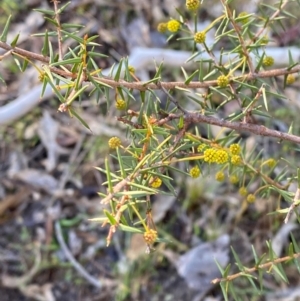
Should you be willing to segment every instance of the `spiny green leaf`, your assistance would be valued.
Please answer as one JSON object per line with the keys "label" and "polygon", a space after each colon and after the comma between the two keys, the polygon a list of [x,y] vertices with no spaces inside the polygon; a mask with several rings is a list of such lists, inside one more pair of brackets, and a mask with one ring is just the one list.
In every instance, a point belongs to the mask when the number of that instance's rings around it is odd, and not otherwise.
{"label": "spiny green leaf", "polygon": [[72,2],[70,1],[68,2],[61,7],[59,8],[61,9],[58,9],[57,13],[60,14],[64,11],[67,6]]}
{"label": "spiny green leaf", "polygon": [[15,47],[18,41],[20,34],[18,33],[11,43],[10,45],[13,47]]}
{"label": "spiny green leaf", "polygon": [[77,64],[82,62],[82,58],[78,57],[74,58],[72,58],[56,62],[51,64],[51,66],[57,66],[71,64]]}
{"label": "spiny green leaf", "polygon": [[119,224],[119,228],[124,231],[127,232],[138,233],[143,234],[144,232],[140,229],[133,227],[127,226],[123,224]]}
{"label": "spiny green leaf", "polygon": [[81,96],[85,89],[86,90],[88,87],[88,85],[86,85],[82,87],[77,91],[69,98],[67,100],[67,104],[70,105],[80,94]]}
{"label": "spiny green leaf", "polygon": [[199,71],[198,68],[197,70],[193,72],[190,76],[187,77],[184,83],[184,84],[189,85],[189,84],[195,76]]}
{"label": "spiny green leaf", "polygon": [[68,109],[71,111],[72,115],[73,115],[80,121],[82,125],[92,132],[89,126],[72,108]]}
{"label": "spiny green leaf", "polygon": [[7,20],[2,33],[0,37],[0,41],[2,42],[6,42],[7,40],[7,36],[11,20],[12,16],[13,15],[9,15],[8,19]]}
{"label": "spiny green leaf", "polygon": [[293,234],[291,232],[290,236],[291,236],[293,246],[296,253],[300,253],[300,249],[297,243]]}
{"label": "spiny green leaf", "polygon": [[61,30],[62,33],[66,35],[66,36],[71,38],[78,42],[78,43],[83,44],[84,44],[84,39],[79,37],[76,35],[68,32],[64,30]]}
{"label": "spiny green leaf", "polygon": [[155,83],[156,83],[161,80],[161,77],[155,77],[149,80],[150,81],[143,82],[143,86],[145,86],[149,85],[149,84],[154,82]]}
{"label": "spiny green leaf", "polygon": [[111,215],[110,212],[106,211],[108,210],[104,210],[103,209],[104,213],[108,219],[111,225],[116,225],[117,223],[117,222],[114,217],[114,216]]}
{"label": "spiny green leaf", "polygon": [[58,24],[55,19],[50,18],[45,16],[44,19],[46,20],[55,26],[58,27]]}
{"label": "spiny green leaf", "polygon": [[237,254],[233,248],[232,246],[231,249],[231,250],[235,259],[236,264],[237,264],[240,271],[244,271],[244,269],[245,269],[240,260]]}
{"label": "spiny green leaf", "polygon": [[228,297],[227,282],[221,282],[220,285],[222,290],[223,296],[225,300],[225,301],[229,301]]}
{"label": "spiny green leaf", "polygon": [[281,265],[282,264],[274,264],[273,267],[273,269],[276,273],[284,282],[288,283],[288,280],[284,271]]}
{"label": "spiny green leaf", "polygon": [[41,50],[43,56],[48,56],[49,54],[49,43],[48,34],[48,30],[46,29],[45,33],[44,42],[43,46],[42,51]]}
{"label": "spiny green leaf", "polygon": [[43,14],[54,16],[55,14],[56,13],[52,10],[45,9],[41,9],[37,8],[39,9],[32,9],[35,11],[39,12]]}
{"label": "spiny green leaf", "polygon": [[122,64],[123,66],[124,59],[121,59],[118,65],[117,71],[114,77],[115,82],[116,81],[119,81],[122,69]]}

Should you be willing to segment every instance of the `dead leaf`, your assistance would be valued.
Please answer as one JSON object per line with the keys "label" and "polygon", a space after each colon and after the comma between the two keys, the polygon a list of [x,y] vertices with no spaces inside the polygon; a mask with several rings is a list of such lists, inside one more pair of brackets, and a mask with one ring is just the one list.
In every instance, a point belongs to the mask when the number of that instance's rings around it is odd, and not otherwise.
{"label": "dead leaf", "polygon": [[12,195],[9,195],[1,200],[0,205],[0,216],[4,214],[8,209],[16,207],[26,199],[30,194],[30,189],[25,187],[23,187],[20,191]]}
{"label": "dead leaf", "polygon": [[9,169],[7,173],[10,178],[14,178],[14,177],[19,171],[25,169],[23,168],[27,168],[27,157],[22,153],[18,151],[15,151],[11,153],[9,157]]}
{"label": "dead leaf", "polygon": [[32,169],[24,169],[26,170],[22,170],[15,174],[13,178],[16,179],[21,180],[21,181],[30,185],[38,189],[41,189],[51,194],[52,194],[58,189],[59,185],[58,181],[55,178],[43,171]]}
{"label": "dead leaf", "polygon": [[20,288],[20,291],[27,297],[32,298],[39,301],[54,301],[56,300],[53,294],[52,289],[52,284],[48,283],[47,283],[43,285],[38,285],[34,284],[26,286]]}
{"label": "dead leaf", "polygon": [[59,125],[51,116],[49,112],[45,110],[43,113],[43,116],[39,123],[38,134],[43,144],[47,151],[47,159],[44,163],[47,171],[52,171],[56,167],[58,158],[60,154],[68,154],[69,150],[62,148],[57,142],[57,137],[59,130]]}

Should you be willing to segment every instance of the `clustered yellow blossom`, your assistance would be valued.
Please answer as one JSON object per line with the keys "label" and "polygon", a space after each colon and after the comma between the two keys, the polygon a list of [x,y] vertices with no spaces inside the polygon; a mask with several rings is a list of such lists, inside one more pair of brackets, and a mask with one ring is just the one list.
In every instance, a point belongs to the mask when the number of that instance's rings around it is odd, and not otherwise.
{"label": "clustered yellow blossom", "polygon": [[242,160],[240,156],[238,155],[233,155],[231,158],[231,163],[234,165],[240,165],[242,162]]}
{"label": "clustered yellow blossom", "polygon": [[266,35],[262,37],[260,41],[261,45],[266,45],[270,42],[269,41],[268,35],[267,37]]}
{"label": "clustered yellow blossom", "polygon": [[214,163],[216,160],[216,150],[212,148],[208,148],[210,149],[206,149],[204,152],[204,161],[210,163]]}
{"label": "clustered yellow blossom", "polygon": [[131,73],[135,73],[135,68],[132,66],[128,66],[128,71]]}
{"label": "clustered yellow blossom", "polygon": [[246,24],[249,20],[249,16],[247,17],[245,17],[249,14],[246,12],[241,12],[238,16],[238,18],[242,18],[242,19],[238,21],[242,23],[242,24]]}
{"label": "clustered yellow blossom", "polygon": [[150,179],[151,187],[155,188],[159,188],[161,186],[162,182],[162,180],[158,177],[154,178],[154,179],[152,178]]}
{"label": "clustered yellow blossom", "polygon": [[200,170],[198,166],[193,166],[195,167],[191,168],[189,173],[192,178],[198,178],[200,174]]}
{"label": "clustered yellow blossom", "polygon": [[160,23],[157,25],[157,31],[161,33],[162,33],[166,32],[168,28],[168,24],[166,23],[162,23],[164,22]]}
{"label": "clustered yellow blossom", "polygon": [[235,175],[231,175],[229,179],[230,183],[235,184],[239,182],[239,178]]}
{"label": "clustered yellow blossom", "polygon": [[222,75],[217,78],[217,83],[219,87],[224,88],[229,84],[229,81],[228,76]]}
{"label": "clustered yellow blossom", "polygon": [[208,146],[204,143],[200,144],[197,148],[197,152],[201,152]]}
{"label": "clustered yellow blossom", "polygon": [[228,162],[228,154],[225,150],[221,149],[219,150],[217,150],[215,156],[215,162],[218,164],[223,164],[227,162]]}
{"label": "clustered yellow blossom", "polygon": [[240,145],[238,144],[231,144],[229,148],[230,153],[233,155],[238,155],[240,153],[241,149]]}
{"label": "clustered yellow blossom", "polygon": [[110,148],[115,149],[121,145],[121,141],[120,138],[116,137],[113,137],[109,139],[108,144]]}
{"label": "clustered yellow blossom", "polygon": [[204,31],[199,32],[195,33],[194,37],[194,41],[199,44],[204,43],[206,39],[206,32]]}
{"label": "clustered yellow blossom", "polygon": [[288,74],[286,80],[286,84],[290,85],[294,83],[296,79],[294,75],[295,74]]}
{"label": "clustered yellow blossom", "polygon": [[272,168],[276,165],[276,160],[272,158],[268,159],[270,160],[266,160],[268,161],[266,162],[269,167]]}
{"label": "clustered yellow blossom", "polygon": [[268,67],[272,66],[274,63],[274,58],[270,56],[266,56],[265,58],[264,56],[263,63],[262,61],[263,66]]}
{"label": "clustered yellow blossom", "polygon": [[243,188],[242,186],[239,190],[239,193],[240,195],[245,197],[248,193],[248,192],[247,188],[243,186]]}
{"label": "clustered yellow blossom", "polygon": [[126,101],[120,98],[119,97],[116,101],[115,106],[117,110],[125,110],[126,108]]}
{"label": "clustered yellow blossom", "polygon": [[186,6],[188,10],[196,10],[198,9],[200,5],[200,1],[198,0],[186,0]]}
{"label": "clustered yellow blossom", "polygon": [[246,197],[247,202],[252,203],[255,201],[255,195],[253,194],[248,194],[247,199]]}
{"label": "clustered yellow blossom", "polygon": [[216,180],[220,182],[224,181],[225,177],[225,176],[224,172],[220,171],[216,173],[215,178]]}
{"label": "clustered yellow blossom", "polygon": [[157,237],[157,231],[156,231],[153,229],[147,229],[146,233],[145,231],[144,234],[144,240],[145,240],[147,244],[151,245],[152,244],[156,241]]}
{"label": "clustered yellow blossom", "polygon": [[38,78],[39,81],[42,82],[43,82],[43,81],[45,77],[45,72],[40,72]]}
{"label": "clustered yellow blossom", "polygon": [[175,20],[170,20],[169,22],[168,20],[167,27],[170,32],[177,32],[180,28],[181,25],[179,21]]}

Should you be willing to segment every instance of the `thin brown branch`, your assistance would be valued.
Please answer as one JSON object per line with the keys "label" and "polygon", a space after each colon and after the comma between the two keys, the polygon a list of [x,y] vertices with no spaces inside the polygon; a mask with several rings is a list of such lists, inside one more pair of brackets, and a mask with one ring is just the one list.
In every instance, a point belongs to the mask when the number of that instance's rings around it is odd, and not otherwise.
{"label": "thin brown branch", "polygon": [[298,136],[270,129],[264,126],[260,125],[253,124],[240,122],[233,122],[225,120],[221,120],[214,117],[210,117],[202,115],[198,113],[191,112],[184,118],[190,119],[194,123],[203,123],[215,125],[232,129],[238,131],[238,132],[243,131],[251,132],[251,133],[262,136],[266,136],[280,139],[281,140],[285,140],[290,141],[296,143],[300,143],[300,137]]}
{"label": "thin brown branch", "polygon": [[101,204],[106,204],[113,198],[115,194],[121,191],[125,185],[127,185],[131,180],[135,178],[139,175],[139,171],[137,171],[137,172],[133,174],[128,176],[113,187],[113,192],[108,193],[106,197],[105,198],[101,200]]}
{"label": "thin brown branch", "polygon": [[228,6],[227,1],[221,0],[222,3],[226,10],[227,15],[236,33],[239,40],[239,42],[242,48],[243,54],[246,58],[250,72],[251,73],[253,74],[255,72],[253,64],[250,56],[248,51],[246,47],[246,45],[241,33],[240,28],[236,23],[232,15],[232,13]]}
{"label": "thin brown branch", "polygon": [[296,258],[300,257],[300,253],[295,253],[293,255],[275,259],[275,260],[267,262],[263,264],[261,264],[252,268],[245,268],[244,271],[231,275],[225,278],[217,278],[211,281],[211,283],[216,284],[222,282],[232,281],[233,280],[239,277],[248,275],[248,274],[252,273],[261,269],[265,269],[273,267],[272,266],[280,263],[289,261],[293,259],[298,259]]}
{"label": "thin brown branch", "polygon": [[[193,81],[188,84],[184,84],[184,82],[159,82],[159,84],[152,83],[148,84],[141,82],[127,82],[123,80],[116,81],[113,79],[105,76],[101,77],[93,76],[93,79],[100,84],[102,83],[110,86],[113,88],[124,87],[137,90],[144,91],[148,89],[156,90],[161,89],[161,86],[167,89],[173,89],[177,87],[182,88],[192,89],[201,88],[208,88],[211,86],[217,86],[217,80],[205,81],[206,82]],[[282,68],[264,71],[259,72],[254,74],[249,73],[242,76],[235,77],[231,78],[231,82],[238,81],[244,81],[246,82],[260,78],[265,78],[288,75],[289,74],[296,73],[300,71],[300,65],[298,65],[293,68],[289,70],[286,68]],[[17,47],[13,47],[5,43],[0,41],[0,48],[4,49],[8,51],[12,50],[12,52],[20,55],[28,59],[36,60],[44,63],[49,65],[49,58]],[[48,66],[51,71],[67,78],[77,78],[77,74],[54,67]]]}
{"label": "thin brown branch", "polygon": [[298,187],[293,201],[293,202],[289,208],[288,212],[284,221],[284,223],[287,223],[289,220],[291,215],[295,208],[299,205],[300,197],[300,190]]}
{"label": "thin brown branch", "polygon": [[55,20],[57,24],[57,30],[58,44],[59,60],[62,60],[63,58],[63,53],[62,49],[63,49],[62,43],[61,26],[60,21],[60,17],[58,9],[58,5],[59,1],[55,0],[53,0],[54,9],[55,13]]}
{"label": "thin brown branch", "polygon": [[284,0],[281,5],[273,14],[270,18],[268,18],[264,26],[264,27],[261,28],[249,42],[247,46],[253,43],[264,31],[267,27],[279,14],[287,4],[290,1],[288,0]]}

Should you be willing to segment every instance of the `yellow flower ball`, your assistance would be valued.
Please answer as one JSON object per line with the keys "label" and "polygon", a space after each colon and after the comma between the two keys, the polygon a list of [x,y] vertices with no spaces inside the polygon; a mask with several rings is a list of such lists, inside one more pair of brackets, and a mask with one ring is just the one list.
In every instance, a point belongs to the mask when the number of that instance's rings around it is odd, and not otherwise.
{"label": "yellow flower ball", "polygon": [[121,141],[120,138],[116,137],[113,137],[109,139],[108,144],[110,148],[115,149],[121,145]]}
{"label": "yellow flower ball", "polygon": [[117,99],[115,105],[116,109],[119,110],[125,110],[126,108],[126,101],[122,99]]}
{"label": "yellow flower ball", "polygon": [[197,148],[197,152],[201,152],[208,146],[204,143],[200,144]]}
{"label": "yellow flower ball", "polygon": [[238,16],[238,18],[241,18],[241,20],[239,20],[240,23],[245,24],[249,21],[249,16],[246,16],[249,14],[246,12],[241,12]]}
{"label": "yellow flower ball", "polygon": [[222,75],[218,77],[217,80],[217,85],[222,88],[225,88],[229,83],[229,81],[228,76]]}
{"label": "yellow flower ball", "polygon": [[132,66],[128,66],[128,69],[130,73],[135,73],[135,68]]}
{"label": "yellow flower ball", "polygon": [[269,39],[268,36],[263,36],[260,41],[261,45],[267,45],[269,43]]}
{"label": "yellow flower ball", "polygon": [[228,162],[228,157],[229,159],[228,153],[224,150],[220,149],[222,150],[217,150],[216,153],[216,157],[215,162],[218,164],[223,164],[227,162]]}
{"label": "yellow flower ball", "polygon": [[264,65],[262,66],[268,67],[272,66],[274,63],[274,58],[270,56],[265,56],[262,63]]}
{"label": "yellow flower ball", "polygon": [[212,148],[210,148],[204,151],[204,161],[210,163],[214,163],[216,160],[216,150]]}
{"label": "yellow flower ball", "polygon": [[231,158],[231,163],[234,165],[240,165],[242,162],[242,160],[240,156],[238,155],[233,155]]}
{"label": "yellow flower ball", "polygon": [[245,197],[248,193],[248,191],[246,187],[242,187],[239,189],[239,193],[240,195]]}
{"label": "yellow flower ball", "polygon": [[156,241],[157,237],[157,231],[156,231],[153,229],[149,229],[145,232],[144,233],[144,240],[145,240],[147,244],[151,245],[152,244]]}
{"label": "yellow flower ball", "polygon": [[162,182],[163,181],[159,178],[157,177],[153,179],[153,178],[150,179],[151,187],[155,188],[159,188],[161,186]]}
{"label": "yellow flower ball", "polygon": [[267,160],[266,164],[271,168],[273,168],[276,164],[276,160],[272,158],[268,159],[270,160]]}
{"label": "yellow flower ball", "polygon": [[198,166],[193,166],[195,167],[191,168],[189,173],[192,178],[198,178],[200,175],[200,170]]}
{"label": "yellow flower ball", "polygon": [[198,0],[186,0],[186,6],[188,10],[196,10],[198,9],[200,5],[200,1]]}
{"label": "yellow flower ball", "polygon": [[202,31],[203,32],[199,32],[195,33],[194,37],[194,41],[199,44],[204,43],[206,39],[206,32]]}
{"label": "yellow flower ball", "polygon": [[294,75],[295,74],[288,74],[286,80],[286,84],[290,85],[294,83],[296,79]]}
{"label": "yellow flower ball", "polygon": [[233,155],[238,155],[240,153],[241,149],[240,145],[238,144],[231,144],[229,148],[230,153]]}
{"label": "yellow flower ball", "polygon": [[230,183],[235,184],[239,182],[239,178],[235,175],[231,175],[229,179]]}
{"label": "yellow flower ball", "polygon": [[169,22],[168,20],[167,27],[170,32],[177,32],[180,28],[181,25],[179,21],[175,20],[170,20]]}
{"label": "yellow flower ball", "polygon": [[246,202],[253,203],[255,200],[256,199],[254,194],[248,194],[246,200],[248,201]]}
{"label": "yellow flower ball", "polygon": [[225,177],[225,176],[224,172],[220,171],[216,173],[215,178],[217,181],[222,182],[224,181]]}
{"label": "yellow flower ball", "polygon": [[157,31],[161,33],[163,33],[167,31],[168,27],[167,23],[159,23],[157,26]]}

